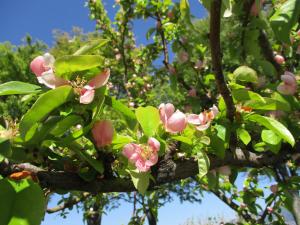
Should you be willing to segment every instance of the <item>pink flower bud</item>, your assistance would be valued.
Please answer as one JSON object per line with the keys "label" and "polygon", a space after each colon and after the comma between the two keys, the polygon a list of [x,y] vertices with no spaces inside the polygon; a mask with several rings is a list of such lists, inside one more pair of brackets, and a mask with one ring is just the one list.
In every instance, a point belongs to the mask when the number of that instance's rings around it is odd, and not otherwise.
{"label": "pink flower bud", "polygon": [[162,103],[159,107],[160,117],[162,122],[164,126],[166,131],[171,133],[175,133],[180,132],[184,130],[187,124],[186,117],[182,112],[178,110],[175,113],[175,108],[173,104],[169,103],[166,104]]}
{"label": "pink flower bud", "polygon": [[95,140],[97,148],[102,147],[103,147],[107,145],[110,145],[112,142],[114,131],[113,125],[112,125],[111,121],[107,120],[101,120],[103,121],[98,121],[93,125],[92,132],[93,139]]}
{"label": "pink flower bud", "polygon": [[297,34],[300,38],[300,28],[297,32]]}
{"label": "pink flower bud", "polygon": [[196,97],[197,96],[197,92],[195,88],[193,88],[188,91],[188,95],[191,97]]}
{"label": "pink flower bud", "polygon": [[244,203],[241,203],[240,206],[241,209],[246,209],[247,207],[248,206]]}
{"label": "pink flower bud", "polygon": [[135,105],[135,103],[133,102],[129,102],[129,106],[132,107],[136,106]]}
{"label": "pink flower bud", "polygon": [[274,56],[274,60],[279,64],[281,64],[285,63],[285,60],[283,56],[277,54],[277,55]]}
{"label": "pink flower bud", "polygon": [[179,62],[183,63],[187,62],[189,58],[189,54],[187,52],[183,51],[181,51],[180,53],[179,51],[178,58]]}
{"label": "pink flower bud", "polygon": [[273,194],[276,194],[278,191],[278,185],[276,184],[274,184],[270,186],[270,189]]}

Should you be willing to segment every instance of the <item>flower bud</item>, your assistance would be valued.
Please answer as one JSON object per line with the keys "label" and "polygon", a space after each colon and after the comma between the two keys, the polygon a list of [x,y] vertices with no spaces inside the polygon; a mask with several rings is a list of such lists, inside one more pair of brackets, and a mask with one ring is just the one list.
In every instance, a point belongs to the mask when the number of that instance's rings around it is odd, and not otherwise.
{"label": "flower bud", "polygon": [[107,145],[110,145],[112,142],[114,131],[113,125],[112,125],[111,121],[107,120],[101,120],[103,121],[98,121],[93,125],[92,132],[93,139],[95,140],[97,148],[98,147],[103,147]]}
{"label": "flower bud", "polygon": [[285,61],[284,57],[278,54],[274,56],[274,59],[278,64],[282,65],[281,64],[285,63]]}

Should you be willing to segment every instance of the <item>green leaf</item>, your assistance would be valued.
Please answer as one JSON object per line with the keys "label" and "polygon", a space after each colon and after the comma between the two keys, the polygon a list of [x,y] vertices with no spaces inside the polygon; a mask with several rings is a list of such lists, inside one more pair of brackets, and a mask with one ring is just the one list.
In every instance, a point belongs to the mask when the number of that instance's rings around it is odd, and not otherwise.
{"label": "green leaf", "polygon": [[282,138],[281,138],[275,133],[271,130],[263,130],[261,134],[261,137],[263,141],[269,144],[273,145],[277,145],[281,142]]}
{"label": "green leaf", "polygon": [[211,139],[210,146],[212,150],[212,154],[213,153],[219,157],[220,158],[224,158],[225,154],[225,148],[224,144],[225,144],[223,140],[218,137],[217,135],[213,135],[212,137],[211,135]]}
{"label": "green leaf", "polygon": [[199,151],[196,156],[196,158],[198,162],[198,166],[199,174],[198,174],[200,179],[205,176],[208,172],[210,167],[210,162],[208,157],[206,153],[202,151]]}
{"label": "green leaf", "polygon": [[247,89],[234,89],[233,91],[232,89],[232,94],[235,100],[239,102],[245,102],[250,100],[254,102],[253,103],[261,104],[265,103],[265,99],[260,95],[254,92],[246,90]]}
{"label": "green leaf", "polygon": [[135,127],[137,123],[136,117],[134,112],[125,105],[119,101],[114,98],[107,96],[106,96],[105,100],[105,104],[109,105],[110,106],[115,110],[123,115],[130,129],[133,130]]}
{"label": "green leaf", "polygon": [[107,39],[97,39],[99,40],[95,40],[91,41],[83,46],[79,49],[73,54],[74,56],[81,55],[85,54],[89,52],[97,49],[103,46],[109,42],[109,40]]}
{"label": "green leaf", "polygon": [[86,70],[91,69],[104,64],[104,58],[98,55],[68,55],[57,59],[54,64],[55,72],[56,75],[64,78],[68,80],[70,80],[73,75],[73,73]]}
{"label": "green leaf", "polygon": [[82,122],[82,118],[80,116],[76,115],[70,115],[57,122],[53,128],[50,133],[51,134],[55,136],[60,136],[62,135],[71,128],[71,127],[76,125]]}
{"label": "green leaf", "polygon": [[148,136],[149,137],[154,136],[158,127],[160,123],[160,118],[159,113],[157,108],[150,106],[146,106],[148,107],[140,107],[137,109],[136,110],[135,115],[136,113],[136,117],[144,132],[144,134]]}
{"label": "green leaf", "polygon": [[251,137],[247,130],[246,130],[242,128],[238,128],[237,131],[237,135],[240,139],[245,145],[248,145],[251,140]]}
{"label": "green leaf", "polygon": [[130,170],[129,172],[133,183],[135,187],[138,191],[140,194],[144,195],[149,185],[149,182],[150,176],[149,172],[140,172],[136,169],[134,170]]}
{"label": "green leaf", "polygon": [[191,21],[190,14],[190,10],[189,1],[187,0],[180,0],[180,7],[181,19],[186,22],[189,27],[193,29],[194,28],[192,23]]}
{"label": "green leaf", "polygon": [[227,130],[225,126],[219,124],[218,123],[215,127],[217,131],[217,136],[225,142],[226,142]]}
{"label": "green leaf", "polygon": [[28,179],[24,179],[17,182],[12,180],[6,179],[1,179],[0,182],[0,220],[0,224],[17,225],[39,225],[43,218],[45,210],[45,201],[43,193],[39,185]]}
{"label": "green leaf", "polygon": [[278,9],[276,11],[270,19],[270,24],[275,34],[276,38],[280,41],[287,43],[290,43],[290,32],[293,27],[297,22],[299,18],[300,14],[300,1],[298,0],[288,0]]}
{"label": "green leaf", "polygon": [[69,145],[69,149],[75,152],[82,160],[86,161],[98,172],[102,174],[104,171],[104,169],[103,162],[99,160],[93,158],[86,152],[84,148],[81,147],[81,145],[75,142],[74,142]]}
{"label": "green leaf", "polygon": [[27,112],[23,117],[20,123],[20,130],[21,136],[25,141],[26,139],[26,135],[32,126],[41,121],[45,119],[52,111],[71,99],[73,96],[73,88],[70,86],[62,86],[55,89],[49,91],[40,96],[30,109]]}
{"label": "green leaf", "polygon": [[290,132],[283,124],[272,118],[263,116],[256,114],[252,114],[245,118],[248,120],[253,122],[258,123],[263,126],[271,130],[280,137],[286,141],[291,145],[294,146],[295,142],[295,140],[293,136]]}
{"label": "green leaf", "polygon": [[175,140],[185,143],[189,145],[192,145],[193,144],[191,139],[187,137],[181,136],[171,136],[172,139]]}
{"label": "green leaf", "polygon": [[135,141],[132,137],[128,136],[121,135],[117,134],[118,135],[115,135],[112,141],[113,149],[118,149],[123,148],[123,146],[127,144]]}
{"label": "green leaf", "polygon": [[251,100],[246,102],[245,105],[257,110],[268,110],[266,111],[274,110],[278,110],[287,111],[287,112],[291,111],[291,107],[289,103],[286,101],[280,101],[276,99],[270,98],[263,98],[264,100],[264,102],[259,101],[255,100]]}
{"label": "green leaf", "polygon": [[27,94],[36,93],[40,91],[40,87],[39,86],[23,82],[17,81],[11,81],[0,85],[0,96],[6,95],[23,94]]}
{"label": "green leaf", "polygon": [[235,79],[240,81],[247,82],[257,83],[258,81],[258,79],[256,71],[251,68],[247,66],[240,66],[233,72],[234,76]]}

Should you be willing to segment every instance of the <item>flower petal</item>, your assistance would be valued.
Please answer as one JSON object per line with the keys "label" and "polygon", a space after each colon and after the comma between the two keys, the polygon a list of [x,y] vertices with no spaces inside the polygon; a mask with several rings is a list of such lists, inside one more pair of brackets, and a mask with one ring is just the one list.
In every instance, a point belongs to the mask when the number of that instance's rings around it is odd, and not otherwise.
{"label": "flower petal", "polygon": [[43,84],[48,87],[52,89],[63,85],[67,85],[68,83],[68,81],[67,81],[62,78],[58,77],[54,74],[52,69],[49,70],[43,73],[42,74],[41,76],[37,77],[39,82],[39,83]]}
{"label": "flower petal", "polygon": [[190,114],[188,115],[187,116],[187,122],[194,125],[200,125],[201,123],[199,116],[200,115],[194,114]]}
{"label": "flower petal", "polygon": [[104,86],[107,83],[110,76],[110,69],[105,69],[104,71],[97,75],[92,79],[89,81],[88,86],[89,86],[94,89]]}
{"label": "flower petal", "polygon": [[80,100],[79,98],[81,104],[88,104],[92,102],[94,98],[95,92],[96,91],[92,89],[92,90],[83,89],[80,96]]}
{"label": "flower petal", "polygon": [[180,132],[184,130],[187,124],[186,118],[185,114],[178,110],[168,119],[166,129],[168,132],[175,133]]}
{"label": "flower petal", "polygon": [[156,139],[152,137],[148,139],[148,145],[151,147],[153,151],[158,152],[160,148],[160,142]]}
{"label": "flower petal", "polygon": [[38,56],[32,60],[30,64],[30,68],[33,73],[37,76],[39,77],[40,76],[46,71],[46,68],[44,66],[44,57],[42,56]]}

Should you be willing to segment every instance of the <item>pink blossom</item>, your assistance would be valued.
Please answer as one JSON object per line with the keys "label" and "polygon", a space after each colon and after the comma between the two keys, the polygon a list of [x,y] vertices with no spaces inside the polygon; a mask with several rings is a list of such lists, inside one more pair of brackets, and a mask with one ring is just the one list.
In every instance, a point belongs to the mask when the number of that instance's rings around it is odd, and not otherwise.
{"label": "pink blossom", "polygon": [[210,108],[209,112],[205,111],[199,114],[200,115],[194,114],[189,114],[187,117],[187,122],[193,125],[195,125],[197,130],[202,131],[206,130],[210,125],[211,122],[216,116],[219,112],[217,107],[214,104],[213,107]]}
{"label": "pink blossom", "polygon": [[95,93],[95,89],[99,88],[103,86],[107,83],[110,76],[110,71],[109,69],[105,69],[104,71],[97,75],[89,81],[87,85],[82,88],[80,92],[80,97],[79,99],[80,103],[84,104],[88,104],[92,102],[94,98]]}
{"label": "pink blossom", "polygon": [[103,147],[107,145],[110,145],[112,142],[114,131],[114,129],[111,121],[107,120],[101,120],[103,121],[98,121],[93,125],[92,132],[93,139],[95,140],[97,148],[98,147]]}
{"label": "pink blossom", "polygon": [[135,165],[137,169],[141,172],[145,172],[149,171],[150,167],[156,164],[158,160],[158,152],[160,148],[160,144],[158,140],[152,137],[148,139],[148,141],[147,145],[140,145],[133,143],[132,143],[125,145],[122,152],[124,156],[128,158],[129,162],[130,162]]}
{"label": "pink blossom", "polygon": [[300,38],[300,28],[297,32],[297,34]]}
{"label": "pink blossom", "polygon": [[281,64],[285,63],[285,60],[283,56],[278,54],[274,56],[274,60],[279,64]]}
{"label": "pink blossom", "polygon": [[54,65],[55,59],[51,54],[47,53],[46,53],[42,56],[38,56],[32,60],[30,64],[30,68],[33,73],[37,76],[38,82],[52,89],[56,88],[56,87],[68,84],[68,83],[69,82],[62,78],[55,75],[53,71],[53,67]]}
{"label": "pink blossom", "polygon": [[175,111],[175,108],[173,104],[169,103],[166,104],[162,103],[159,107],[160,118],[163,124],[166,131],[171,133],[175,133],[180,132],[184,130],[187,124],[186,118],[185,114],[178,110]]}
{"label": "pink blossom", "polygon": [[178,58],[179,62],[183,63],[187,62],[189,58],[189,54],[187,52],[183,51],[181,51],[180,53],[179,51]]}
{"label": "pink blossom", "polygon": [[277,87],[277,91],[281,93],[281,94],[288,95],[294,95],[296,93],[297,89],[297,82],[295,77],[293,73],[287,71],[281,76],[281,80],[284,82]]}
{"label": "pink blossom", "polygon": [[167,12],[167,16],[171,21],[174,17],[174,15],[173,10],[172,12],[171,10]]}
{"label": "pink blossom", "polygon": [[197,96],[197,92],[195,88],[193,88],[188,91],[188,95],[191,97],[196,97]]}

